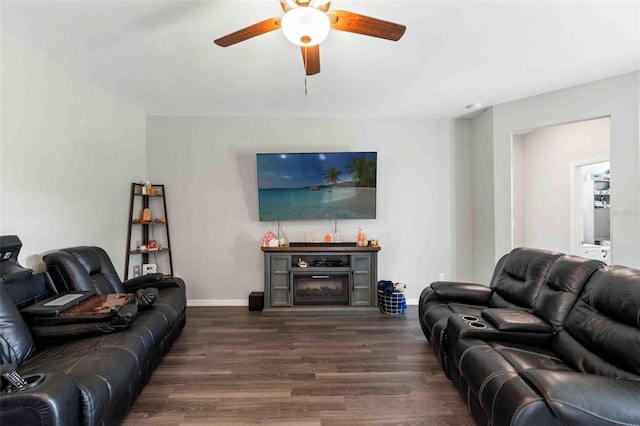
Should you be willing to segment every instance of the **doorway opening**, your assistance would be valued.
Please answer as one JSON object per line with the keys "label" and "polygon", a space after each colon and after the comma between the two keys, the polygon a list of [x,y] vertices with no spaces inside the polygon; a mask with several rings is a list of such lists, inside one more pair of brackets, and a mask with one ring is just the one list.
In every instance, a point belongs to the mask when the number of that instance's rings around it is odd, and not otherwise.
{"label": "doorway opening", "polygon": [[[603,201],[609,194],[601,193],[594,199],[596,189],[591,188],[591,198],[582,195],[584,178],[576,176],[579,167],[609,160],[610,128],[610,117],[606,117],[583,121],[513,132],[512,141],[512,247],[534,247],[583,256],[587,254],[583,249],[585,218],[582,205],[590,199],[592,216],[596,214],[594,208],[603,196]],[[594,231],[593,245],[598,245],[599,255],[602,250],[596,241],[610,241],[606,234],[596,236]],[[610,244],[607,249],[607,260],[610,259]],[[602,208],[597,214],[610,212]],[[593,217],[594,227],[597,220]]]}
{"label": "doorway opening", "polygon": [[572,203],[571,207],[572,229],[572,253],[610,263],[611,242],[610,211],[611,204],[610,187],[610,163],[608,157],[594,159],[571,163],[570,168]]}

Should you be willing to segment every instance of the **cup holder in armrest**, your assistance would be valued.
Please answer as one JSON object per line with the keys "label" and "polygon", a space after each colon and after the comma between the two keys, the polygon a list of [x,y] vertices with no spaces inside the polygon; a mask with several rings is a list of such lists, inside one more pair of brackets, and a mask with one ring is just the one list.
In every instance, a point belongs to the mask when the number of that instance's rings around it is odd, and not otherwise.
{"label": "cup holder in armrest", "polygon": [[13,387],[12,385],[8,387],[5,391],[7,393],[12,393],[19,392],[31,389],[39,385],[44,381],[45,377],[43,374],[33,374],[35,375],[23,376],[24,380],[27,382],[27,386],[19,388]]}
{"label": "cup holder in armrest", "polygon": [[462,319],[466,321],[473,322],[479,321],[479,318],[475,316],[471,315],[462,315]]}
{"label": "cup holder in armrest", "polygon": [[487,325],[481,322],[475,321],[471,322],[469,322],[469,325],[475,328],[482,329],[487,327]]}

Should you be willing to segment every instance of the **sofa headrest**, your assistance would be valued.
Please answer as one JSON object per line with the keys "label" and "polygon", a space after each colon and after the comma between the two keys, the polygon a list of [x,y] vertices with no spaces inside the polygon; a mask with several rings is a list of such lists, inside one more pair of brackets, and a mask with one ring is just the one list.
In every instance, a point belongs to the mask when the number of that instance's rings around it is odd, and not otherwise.
{"label": "sofa headrest", "polygon": [[43,259],[55,286],[60,291],[76,290],[81,291],[94,291],[99,294],[116,293],[124,293],[125,289],[108,255],[102,248],[93,246],[81,246],[77,247],[67,248],[45,255]]}
{"label": "sofa headrest", "polygon": [[588,280],[595,271],[606,266],[603,262],[572,255],[564,255],[556,260],[551,267],[543,286],[540,291],[533,312],[537,316],[546,321],[555,328],[560,327],[564,322],[571,308]]}
{"label": "sofa headrest", "polygon": [[83,246],[68,248],[62,250],[74,256],[80,263],[90,276],[100,272],[102,268],[102,262],[99,254],[95,251],[93,247]]}
{"label": "sofa headrest", "polygon": [[489,302],[489,307],[517,308],[532,309],[549,271],[554,262],[563,255],[562,253],[532,248],[516,248],[511,251],[505,259],[501,270],[496,276],[490,287],[495,291]]}
{"label": "sofa headrest", "polygon": [[640,330],[640,270],[619,266],[611,266],[604,270],[588,283],[581,300],[603,316],[615,321]]}

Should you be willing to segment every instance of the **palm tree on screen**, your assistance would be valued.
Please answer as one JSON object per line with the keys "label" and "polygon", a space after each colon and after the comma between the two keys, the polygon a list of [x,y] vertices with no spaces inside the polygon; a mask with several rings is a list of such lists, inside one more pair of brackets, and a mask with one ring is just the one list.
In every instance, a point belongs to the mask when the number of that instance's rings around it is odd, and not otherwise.
{"label": "palm tree on screen", "polygon": [[356,183],[356,186],[367,187],[376,187],[376,160],[367,161],[364,156],[361,156],[353,160],[351,164],[347,166],[348,172]]}
{"label": "palm tree on screen", "polygon": [[324,174],[323,175],[324,180],[330,185],[333,185],[338,183],[339,179],[340,178],[338,178],[341,173],[341,171],[337,170],[333,167],[329,168],[331,169],[326,170]]}

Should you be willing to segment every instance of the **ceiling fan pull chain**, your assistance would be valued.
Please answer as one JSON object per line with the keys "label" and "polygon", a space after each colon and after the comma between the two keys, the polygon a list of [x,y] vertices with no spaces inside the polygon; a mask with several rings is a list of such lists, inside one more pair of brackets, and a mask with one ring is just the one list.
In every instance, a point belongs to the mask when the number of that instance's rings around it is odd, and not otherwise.
{"label": "ceiling fan pull chain", "polygon": [[305,56],[304,60],[305,74],[304,87],[305,97],[307,94],[307,72],[308,56],[307,58],[308,49],[305,48],[304,51],[304,56]]}

